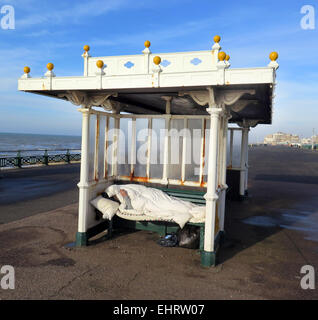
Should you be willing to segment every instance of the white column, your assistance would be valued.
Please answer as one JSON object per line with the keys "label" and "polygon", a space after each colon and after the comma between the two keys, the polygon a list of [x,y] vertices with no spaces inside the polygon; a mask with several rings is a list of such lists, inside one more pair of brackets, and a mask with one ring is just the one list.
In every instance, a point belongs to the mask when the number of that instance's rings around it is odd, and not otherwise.
{"label": "white column", "polygon": [[131,163],[130,176],[133,177],[134,175],[134,169],[136,162],[136,118],[133,118],[131,124],[132,122],[131,139],[131,148],[130,165]]}
{"label": "white column", "polygon": [[148,121],[148,129],[147,146],[147,160],[146,173],[146,177],[149,178],[150,176],[150,171],[151,157],[152,139],[152,118],[149,118]]}
{"label": "white column", "polygon": [[219,124],[219,128],[218,139],[219,137],[218,146],[218,176],[217,185],[219,188],[222,184],[222,173],[223,167],[222,169],[223,157],[223,134],[224,118],[222,115],[220,118]]}
{"label": "white column", "polygon": [[96,115],[95,135],[95,142],[94,161],[94,177],[95,181],[98,181],[99,177],[99,172],[100,168],[99,167],[99,145],[100,127],[100,115]]}
{"label": "white column", "polygon": [[233,140],[234,130],[230,130],[230,148],[229,161],[230,159],[229,164],[230,168],[232,168],[233,164]]}
{"label": "white column", "polygon": [[118,173],[118,156],[119,138],[119,137],[120,118],[116,117],[114,120],[114,131],[112,149],[112,176],[114,176],[116,177]]}
{"label": "white column", "polygon": [[216,201],[218,200],[217,189],[217,176],[218,170],[217,166],[218,158],[218,145],[219,139],[218,135],[220,115],[223,109],[218,108],[214,105],[207,109],[211,116],[210,131],[210,141],[209,152],[208,169],[207,192],[205,196],[206,202],[205,234],[204,243],[204,251],[209,252],[213,252],[214,250],[215,227],[216,207]]}
{"label": "white column", "polygon": [[89,109],[79,109],[82,113],[82,136],[81,157],[80,180],[78,185],[79,189],[79,205],[78,228],[78,232],[87,232],[87,214],[90,200],[89,195],[89,147],[90,117],[90,113]]}
{"label": "white column", "polygon": [[188,137],[188,120],[186,117],[184,120],[184,126],[183,143],[182,156],[181,181],[184,182],[185,180],[185,167],[187,159],[187,141],[191,139],[191,137]]}
{"label": "white column", "polygon": [[108,140],[109,122],[109,116],[106,116],[105,134],[104,149],[104,179],[106,179],[108,175]]}
{"label": "white column", "polygon": [[244,127],[242,131],[241,148],[241,152],[240,171],[240,195],[243,196],[245,195],[245,189],[246,171],[246,160],[247,154],[248,148],[247,150],[248,138],[248,128],[246,128]]}
{"label": "white column", "polygon": [[220,217],[219,221],[220,231],[224,231],[225,209],[226,192],[228,187],[226,183],[227,163],[227,148],[228,126],[228,117],[226,114],[223,119],[223,123],[222,140],[221,142],[223,146],[222,149],[223,154],[222,161],[222,167],[221,178],[222,190],[219,202],[220,206]]}
{"label": "white column", "polygon": [[249,168],[248,161],[249,163],[248,158],[248,147],[249,141],[248,143],[249,134],[249,130],[250,130],[248,127],[246,135],[246,154],[245,169],[246,167],[245,176],[245,189],[244,193],[248,188],[248,170]]}
{"label": "white column", "polygon": [[206,146],[205,148],[206,139],[205,135],[206,131],[206,119],[202,119],[201,134],[201,142],[200,161],[200,166],[199,177],[199,181],[200,185],[202,185],[204,181],[203,179],[204,169],[205,154]]}
{"label": "white column", "polygon": [[164,96],[162,97],[166,102],[166,112],[165,129],[164,150],[164,160],[163,167],[162,184],[168,185],[169,167],[169,162],[170,157],[169,156],[170,152],[169,151],[170,143],[170,139],[169,135],[170,135],[171,115],[171,103],[172,97],[168,97]]}

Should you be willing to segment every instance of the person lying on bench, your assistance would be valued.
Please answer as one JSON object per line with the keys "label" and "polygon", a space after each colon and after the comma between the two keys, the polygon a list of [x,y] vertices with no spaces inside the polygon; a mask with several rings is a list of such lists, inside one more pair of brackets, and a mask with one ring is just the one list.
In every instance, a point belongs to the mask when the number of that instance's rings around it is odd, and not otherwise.
{"label": "person lying on bench", "polygon": [[[129,198],[128,194],[124,189],[120,189],[120,191],[119,191],[123,199],[125,207],[124,209],[133,209],[130,198]],[[108,196],[106,192],[104,192],[101,194],[104,198],[109,199],[115,201],[119,203],[121,203],[117,196],[115,195],[111,197]]]}
{"label": "person lying on bench", "polygon": [[133,209],[132,204],[131,206],[131,201],[129,197],[127,192],[123,189],[120,189],[120,193],[124,201],[125,205],[125,209]]}

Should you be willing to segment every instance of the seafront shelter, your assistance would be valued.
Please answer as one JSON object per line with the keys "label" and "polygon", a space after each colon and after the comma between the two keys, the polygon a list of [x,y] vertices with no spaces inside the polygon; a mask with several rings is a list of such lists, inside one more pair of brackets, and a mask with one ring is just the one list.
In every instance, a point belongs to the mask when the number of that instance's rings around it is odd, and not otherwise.
{"label": "seafront shelter", "polygon": [[[237,172],[239,179],[238,195],[245,197],[247,190],[248,160],[248,136],[250,128],[263,124],[271,125],[278,53],[274,52],[270,54],[270,63],[264,67],[248,68],[230,68],[230,56],[220,49],[220,36],[215,36],[211,50],[202,51],[167,53],[152,53],[150,49],[150,41],[145,41],[143,53],[136,55],[93,57],[89,54],[90,47],[86,45],[82,56],[84,61],[83,76],[58,77],[54,73],[54,64],[47,63],[47,71],[43,77],[32,79],[29,66],[24,68],[24,73],[18,81],[19,90],[66,100],[77,106],[82,114],[82,138],[81,169],[79,186],[79,201],[77,246],[87,245],[90,238],[106,228],[110,230],[114,227],[113,222],[97,218],[95,209],[90,202],[112,184],[135,183],[158,188],[170,195],[205,206],[205,215],[202,220],[189,223],[200,227],[201,241],[201,265],[212,266],[216,264],[216,253],[222,241],[224,230],[226,195],[233,186],[227,184],[227,176]],[[159,222],[165,227],[166,232],[172,229],[171,221],[157,221],[145,216],[124,215],[118,212],[117,217],[123,225],[144,230],[159,230]],[[200,130],[200,138],[198,147],[199,161],[197,173],[193,175],[193,165],[188,160],[186,155],[193,146],[191,135],[194,129]],[[238,132],[241,136],[240,164],[235,167],[232,162],[234,137]],[[142,128],[148,132],[145,137],[145,161],[141,163],[135,155],[140,145],[138,137]],[[183,130],[177,150],[173,146],[173,129]],[[158,163],[153,162],[155,150],[161,150],[163,162]],[[154,133],[164,130],[162,145],[156,141]],[[176,153],[180,155],[180,162],[171,163],[171,156]],[[125,165],[120,161],[122,149],[125,151]]]}

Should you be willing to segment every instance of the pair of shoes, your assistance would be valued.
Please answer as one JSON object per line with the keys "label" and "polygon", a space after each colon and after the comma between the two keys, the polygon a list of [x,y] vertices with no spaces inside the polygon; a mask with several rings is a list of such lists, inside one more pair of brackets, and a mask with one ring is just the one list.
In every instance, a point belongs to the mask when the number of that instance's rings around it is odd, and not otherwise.
{"label": "pair of shoes", "polygon": [[172,247],[177,246],[178,242],[177,234],[173,233],[165,236],[164,238],[160,239],[159,239],[158,243],[160,246],[167,247]]}

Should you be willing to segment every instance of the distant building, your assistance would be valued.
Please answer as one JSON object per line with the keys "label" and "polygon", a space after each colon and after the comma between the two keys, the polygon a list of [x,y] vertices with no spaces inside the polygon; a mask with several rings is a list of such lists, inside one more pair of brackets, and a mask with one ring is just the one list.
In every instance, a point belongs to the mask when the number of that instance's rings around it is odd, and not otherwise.
{"label": "distant building", "polygon": [[310,138],[305,138],[301,139],[301,144],[304,145],[308,145],[312,144],[312,139]]}
{"label": "distant building", "polygon": [[312,136],[311,138],[304,138],[301,140],[301,144],[304,145],[313,145],[311,144],[317,145],[318,143],[318,135],[314,135],[316,136]]}
{"label": "distant building", "polygon": [[299,144],[301,143],[300,139],[298,135],[288,134],[280,132],[278,132],[276,133],[267,135],[264,140],[264,144],[277,145],[284,145]]}
{"label": "distant building", "polygon": [[312,137],[314,144],[318,144],[318,135],[316,135]]}

